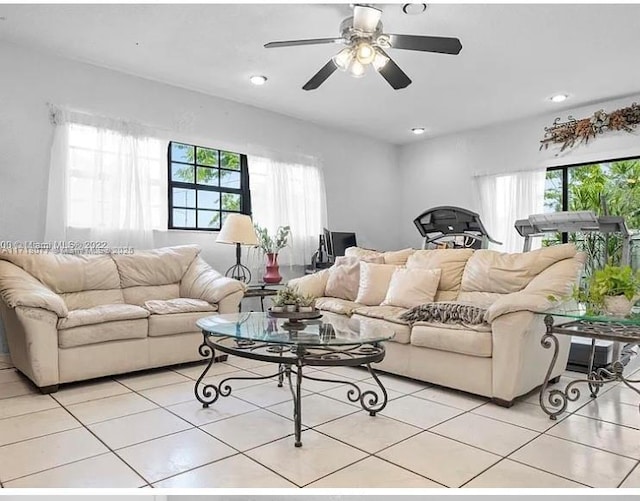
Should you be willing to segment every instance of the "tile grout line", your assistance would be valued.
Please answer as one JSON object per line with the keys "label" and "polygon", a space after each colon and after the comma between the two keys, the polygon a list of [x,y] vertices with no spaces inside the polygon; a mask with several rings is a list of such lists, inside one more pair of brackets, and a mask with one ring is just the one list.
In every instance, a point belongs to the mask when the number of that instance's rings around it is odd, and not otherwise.
{"label": "tile grout line", "polygon": [[639,469],[640,471],[640,460],[639,460],[636,465],[632,468],[631,469],[618,485],[617,488],[620,488],[636,469]]}

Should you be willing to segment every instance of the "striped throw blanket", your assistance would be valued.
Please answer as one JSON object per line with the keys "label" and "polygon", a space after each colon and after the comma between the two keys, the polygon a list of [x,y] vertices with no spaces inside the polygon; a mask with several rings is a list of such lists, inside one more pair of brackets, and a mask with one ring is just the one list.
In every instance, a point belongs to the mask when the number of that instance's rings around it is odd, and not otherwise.
{"label": "striped throw blanket", "polygon": [[473,305],[451,302],[434,302],[423,304],[412,308],[401,315],[400,318],[412,324],[418,322],[433,322],[449,324],[463,324],[478,325],[484,323],[485,309]]}

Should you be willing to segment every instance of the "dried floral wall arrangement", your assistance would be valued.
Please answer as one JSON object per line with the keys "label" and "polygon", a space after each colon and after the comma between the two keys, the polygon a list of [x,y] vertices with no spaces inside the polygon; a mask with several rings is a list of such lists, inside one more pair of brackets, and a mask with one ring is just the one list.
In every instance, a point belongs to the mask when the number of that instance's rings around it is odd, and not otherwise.
{"label": "dried floral wall arrangement", "polygon": [[583,143],[587,144],[589,140],[606,131],[621,131],[632,132],[640,122],[640,106],[634,102],[631,106],[616,110],[608,114],[602,110],[595,112],[592,117],[577,120],[571,116],[563,123],[560,118],[556,118],[552,126],[545,128],[545,137],[541,141],[540,149],[547,148],[551,144],[562,144],[561,151]]}

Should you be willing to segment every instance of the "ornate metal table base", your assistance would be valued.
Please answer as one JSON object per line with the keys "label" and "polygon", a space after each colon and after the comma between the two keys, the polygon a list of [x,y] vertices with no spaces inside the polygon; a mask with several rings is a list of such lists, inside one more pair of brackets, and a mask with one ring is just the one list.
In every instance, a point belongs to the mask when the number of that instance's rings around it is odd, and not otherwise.
{"label": "ornate metal table base", "polygon": [[[569,403],[577,400],[580,396],[580,391],[576,386],[582,383],[588,385],[592,398],[596,398],[601,388],[606,384],[614,382],[621,382],[640,395],[640,389],[632,385],[640,382],[640,380],[626,378],[623,373],[624,365],[617,360],[608,368],[594,369],[595,338],[592,338],[592,348],[588,375],[583,379],[577,379],[568,383],[564,389],[551,389],[547,395],[548,407],[545,401],[545,395],[553,369],[557,360],[559,349],[559,341],[556,335],[553,316],[547,315],[545,319],[546,333],[542,336],[541,345],[549,350],[552,346],[554,350],[551,362],[540,391],[539,400],[541,408],[552,420],[556,420],[558,415],[565,411]],[[565,330],[563,334],[581,335],[578,331],[569,331]],[[582,335],[595,334],[587,330]]]}
{"label": "ornate metal table base", "polygon": [[[294,410],[295,447],[301,447],[302,415],[302,405],[301,392],[303,379],[315,381],[348,385],[347,397],[350,402],[359,402],[362,408],[372,416],[384,409],[388,401],[388,394],[382,383],[371,367],[371,363],[381,361],[384,357],[384,347],[380,344],[343,346],[339,347],[312,347],[299,345],[291,346],[224,338],[217,338],[205,334],[203,342],[199,348],[200,355],[209,358],[206,368],[196,382],[194,389],[195,396],[205,409],[217,401],[220,396],[225,397],[231,395],[232,389],[229,382],[236,380],[264,380],[278,377],[278,387],[282,387],[285,377],[292,395]],[[203,384],[203,380],[206,376],[214,361],[216,349],[223,352],[257,360],[278,363],[278,369],[276,373],[265,376],[226,377],[216,385],[211,383]],[[355,382],[336,379],[322,378],[304,374],[304,366],[365,366],[380,389],[379,393],[371,389],[363,391]]]}

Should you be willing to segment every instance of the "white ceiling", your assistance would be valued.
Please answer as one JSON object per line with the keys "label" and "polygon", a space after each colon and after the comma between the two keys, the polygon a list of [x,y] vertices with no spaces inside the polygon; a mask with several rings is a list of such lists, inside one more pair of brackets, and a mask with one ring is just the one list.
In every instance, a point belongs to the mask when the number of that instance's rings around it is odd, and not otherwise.
{"label": "white ceiling", "polygon": [[[389,53],[414,82],[407,89],[395,91],[378,75],[372,73],[358,80],[338,71],[316,91],[304,92],[301,87],[340,47],[333,45],[264,49],[267,41],[338,36],[339,22],[351,12],[347,4],[305,4],[93,5],[0,5],[0,39],[79,60],[249,104],[332,127],[351,130],[399,144],[418,139],[408,132],[411,127],[425,126],[431,136],[563,109],[594,101],[640,92],[640,66],[638,62],[640,5],[432,4],[422,16],[403,15],[400,5],[382,5],[385,32],[392,33],[422,34],[459,37],[464,45],[459,57],[390,49]],[[255,87],[248,83],[248,76],[261,73],[269,78],[267,86]],[[559,106],[546,100],[550,95],[565,91],[573,97]]]}

